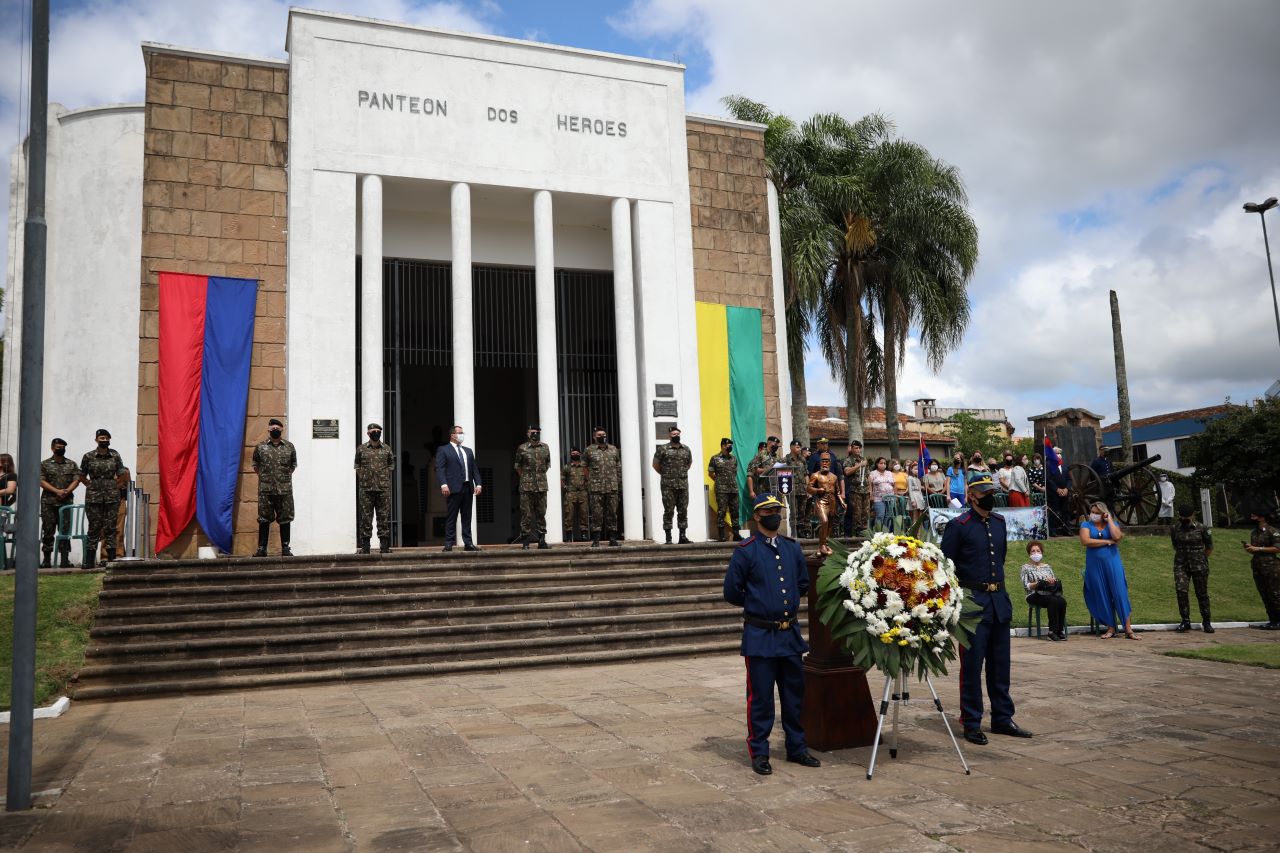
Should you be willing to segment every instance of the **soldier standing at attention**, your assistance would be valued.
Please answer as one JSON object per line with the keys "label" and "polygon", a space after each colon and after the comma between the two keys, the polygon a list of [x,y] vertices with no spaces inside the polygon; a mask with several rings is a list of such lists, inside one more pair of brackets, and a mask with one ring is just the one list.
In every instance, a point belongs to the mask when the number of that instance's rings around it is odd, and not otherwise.
{"label": "soldier standing at attention", "polygon": [[587,509],[587,495],[588,471],[583,463],[580,449],[575,446],[570,448],[570,461],[562,468],[561,479],[564,507],[563,512],[564,538],[566,542],[585,541],[587,528],[589,524]]}
{"label": "soldier standing at attention", "polygon": [[[73,494],[80,481],[80,471],[73,462],[65,457],[66,441],[60,438],[54,438],[51,443],[52,456],[42,461],[40,477],[41,495],[42,546],[43,558],[39,568],[51,568],[51,556],[55,533],[61,527],[60,508],[73,503]],[[64,540],[59,543],[59,568],[70,568],[70,541]]]}
{"label": "soldier standing at attention", "polygon": [[686,535],[689,492],[688,487],[688,472],[692,465],[692,454],[689,448],[681,443],[681,431],[674,424],[669,430],[669,443],[656,448],[652,462],[653,469],[660,474],[660,485],[664,512],[663,523],[665,534],[665,544],[672,544],[672,516],[676,514],[679,533],[678,544],[691,544]]}
{"label": "soldier standing at attention", "polygon": [[85,454],[82,458],[80,466],[80,480],[86,485],[85,510],[88,524],[87,555],[83,568],[93,568],[100,540],[108,542],[107,561],[115,560],[115,532],[119,500],[117,478],[125,469],[119,453],[110,447],[111,433],[103,427],[95,433],[96,449]]}
{"label": "soldier standing at attention", "polygon": [[1214,633],[1210,616],[1210,603],[1208,591],[1209,558],[1213,549],[1211,530],[1194,522],[1194,510],[1189,504],[1178,508],[1179,523],[1172,526],[1171,537],[1174,550],[1174,580],[1181,621],[1175,632],[1184,633],[1191,630],[1188,588],[1193,581],[1204,633]]}
{"label": "soldier standing at attention", "polygon": [[1268,516],[1274,514],[1274,508],[1257,506],[1250,513],[1250,517],[1257,525],[1250,535],[1250,542],[1243,547],[1251,556],[1251,566],[1255,582],[1268,616],[1268,623],[1259,627],[1265,630],[1280,630],[1280,555],[1280,530],[1274,526]]}
{"label": "soldier standing at attention", "polygon": [[733,541],[741,541],[742,537],[739,532],[739,490],[737,478],[737,460],[733,455],[733,441],[727,437],[721,439],[721,452],[710,459],[707,470],[708,476],[712,479],[717,510],[717,541],[724,541],[726,514],[728,518]]}
{"label": "soldier standing at attention", "polygon": [[791,531],[794,538],[801,539],[809,537],[808,513],[805,511],[808,499],[804,485],[808,479],[807,461],[804,457],[801,443],[794,439],[789,446],[789,452],[783,461],[789,467],[791,475],[791,492],[787,495],[788,513],[791,524]]}
{"label": "soldier standing at attention", "polygon": [[519,479],[522,548],[528,550],[531,541],[537,540],[539,550],[550,548],[545,539],[546,533],[547,473],[550,466],[550,450],[548,445],[540,441],[540,426],[530,425],[527,431],[527,441],[517,448],[514,467]]}
{"label": "soldier standing at attention", "polygon": [[297,466],[296,448],[292,443],[282,438],[283,422],[273,417],[268,423],[269,438],[256,445],[252,458],[252,466],[258,477],[258,547],[254,557],[266,557],[271,523],[275,521],[279,527],[281,556],[293,556],[289,545],[291,524],[295,514],[291,478]]}
{"label": "soldier standing at attention", "polygon": [[618,547],[617,531],[619,502],[619,492],[621,481],[620,458],[618,448],[607,442],[607,434],[603,427],[597,427],[593,430],[594,442],[585,452],[584,461],[588,471],[588,485],[591,502],[592,540],[591,547],[598,547],[602,532],[607,536],[609,546]]}
{"label": "soldier standing at attention", "polygon": [[354,466],[356,471],[359,515],[358,536],[358,553],[369,554],[373,520],[376,512],[381,554],[390,552],[390,520],[392,497],[391,480],[396,458],[391,447],[381,441],[382,427],[375,423],[369,423],[367,427],[368,441],[357,448]]}
{"label": "soldier standing at attention", "polygon": [[746,663],[747,677],[748,750],[754,772],[764,776],[772,773],[769,757],[769,738],[774,720],[774,693],[776,685],[781,710],[787,760],[808,767],[820,767],[820,761],[809,754],[802,722],[802,711],[805,682],[801,656],[809,649],[796,621],[808,589],[808,569],[799,543],[780,534],[783,504],[773,495],[763,495],[754,503],[754,518],[759,532],[735,548],[724,581],[724,598],[729,603],[743,608],[743,629],[741,651]]}

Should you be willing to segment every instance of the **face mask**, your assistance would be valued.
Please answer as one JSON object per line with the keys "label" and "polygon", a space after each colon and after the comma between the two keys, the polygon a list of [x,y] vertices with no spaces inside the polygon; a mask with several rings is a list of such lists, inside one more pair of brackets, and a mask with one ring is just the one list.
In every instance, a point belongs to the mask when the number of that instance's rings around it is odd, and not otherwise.
{"label": "face mask", "polygon": [[464,433],[457,433],[455,436],[455,440],[460,446],[463,442],[465,435]]}
{"label": "face mask", "polygon": [[368,434],[371,441],[379,441],[381,436],[381,431],[374,430],[369,432]]}
{"label": "face mask", "polygon": [[936,472],[939,470],[937,465],[935,464],[930,466],[930,472]]}
{"label": "face mask", "polygon": [[606,443],[607,435],[597,435],[596,440],[597,444],[601,444],[602,445]]}
{"label": "face mask", "polygon": [[975,505],[981,509],[989,511],[995,506],[995,498],[993,493],[987,493],[976,500]]}
{"label": "face mask", "polygon": [[270,437],[274,439],[281,437],[282,433],[281,429],[271,429],[269,432]]}
{"label": "face mask", "polygon": [[529,434],[529,439],[536,442],[540,440],[540,432],[536,431],[531,431]]}
{"label": "face mask", "polygon": [[899,472],[902,470],[900,465],[895,464],[892,470],[895,472]]}
{"label": "face mask", "polygon": [[1040,563],[1043,559],[1043,554],[1038,552],[1034,552],[1029,556],[1033,563]]}
{"label": "face mask", "polygon": [[580,461],[581,457],[582,456],[578,453],[575,453],[571,454],[571,460],[574,461]]}
{"label": "face mask", "polygon": [[731,453],[733,449],[733,445],[728,445],[724,447],[722,452],[727,455],[727,454]]}
{"label": "face mask", "polygon": [[770,532],[776,532],[780,527],[782,519],[780,515],[765,515],[760,518],[760,526],[764,529]]}
{"label": "face mask", "polygon": [[110,440],[100,440],[96,442],[99,449],[107,449],[110,444]]}
{"label": "face mask", "polygon": [[672,436],[670,440],[672,444],[679,444],[681,440],[681,436],[675,435],[677,436]]}
{"label": "face mask", "polygon": [[65,455],[65,448],[56,448],[52,451],[55,457],[61,457]]}
{"label": "face mask", "polygon": [[1102,517],[1100,513],[1089,513],[1089,521],[1096,523],[1100,522]]}
{"label": "face mask", "polygon": [[1013,461],[1012,458],[1006,458],[1004,461],[1004,465],[1007,467],[1011,467],[1013,465]]}
{"label": "face mask", "polygon": [[1185,518],[1180,520],[1181,526],[1185,527],[1189,527],[1191,524],[1191,519]]}

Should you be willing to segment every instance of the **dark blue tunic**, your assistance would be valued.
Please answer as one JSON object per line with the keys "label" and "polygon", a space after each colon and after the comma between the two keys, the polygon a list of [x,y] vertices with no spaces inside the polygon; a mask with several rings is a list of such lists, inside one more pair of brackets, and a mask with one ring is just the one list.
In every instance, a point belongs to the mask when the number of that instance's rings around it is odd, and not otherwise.
{"label": "dark blue tunic", "polygon": [[[770,546],[762,535],[757,533],[739,545],[734,551],[724,581],[724,599],[730,603],[742,607],[745,614],[761,619],[780,622],[797,618],[805,604],[808,585],[808,571],[800,544],[780,534],[774,537],[776,548]],[[804,654],[809,649],[798,627],[794,622],[788,630],[778,631],[744,624],[741,655],[755,657],[781,657]]]}

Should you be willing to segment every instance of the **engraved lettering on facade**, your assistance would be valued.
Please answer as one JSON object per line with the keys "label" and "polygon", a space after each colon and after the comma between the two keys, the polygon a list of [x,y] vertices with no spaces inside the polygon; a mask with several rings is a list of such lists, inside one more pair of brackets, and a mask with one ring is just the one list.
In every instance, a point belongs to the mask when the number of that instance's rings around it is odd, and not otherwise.
{"label": "engraved lettering on facade", "polygon": [[448,105],[447,100],[421,96],[413,96],[406,94],[380,92],[360,89],[357,96],[358,107],[370,110],[401,112],[432,116],[447,117]]}
{"label": "engraved lettering on facade", "polygon": [[627,137],[627,123],[622,121],[578,115],[557,114],[556,125],[559,131],[589,135],[604,136],[623,138]]}

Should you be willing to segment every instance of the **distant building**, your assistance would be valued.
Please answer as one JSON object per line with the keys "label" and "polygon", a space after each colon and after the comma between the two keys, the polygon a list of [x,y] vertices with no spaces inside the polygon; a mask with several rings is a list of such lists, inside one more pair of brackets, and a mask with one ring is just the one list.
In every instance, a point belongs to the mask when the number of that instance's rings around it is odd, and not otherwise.
{"label": "distant building", "polygon": [[[940,422],[922,422],[905,413],[899,413],[899,456],[911,460],[917,457],[918,439],[923,437],[932,457],[945,461],[956,444],[955,438],[946,433]],[[808,406],[808,414],[811,442],[823,437],[830,439],[831,447],[843,457],[847,448],[848,438],[847,406]],[[863,410],[863,431],[864,455],[872,458],[889,455],[887,423],[884,409],[872,407]]]}
{"label": "distant building", "polygon": [[[1204,431],[1207,422],[1222,416],[1239,406],[1230,403],[1215,406],[1175,412],[1134,420],[1132,424],[1133,461],[1140,461],[1159,454],[1162,458],[1157,467],[1187,475],[1194,474],[1195,467],[1184,464],[1182,457],[1184,445],[1187,439]],[[1121,445],[1120,424],[1106,426],[1102,431],[1102,444],[1111,456],[1113,451],[1119,451]]]}
{"label": "distant building", "polygon": [[913,401],[915,414],[914,421],[918,423],[943,423],[960,413],[970,414],[980,421],[985,421],[991,424],[992,434],[1002,438],[1011,438],[1016,430],[1008,420],[1005,409],[999,408],[938,407],[934,398],[918,398]]}
{"label": "distant building", "polygon": [[1067,407],[1028,417],[1033,424],[1033,441],[1038,453],[1043,446],[1045,435],[1049,436],[1051,443],[1063,448],[1064,456],[1072,462],[1088,462],[1095,457],[1101,444],[1101,415],[1084,408]]}

